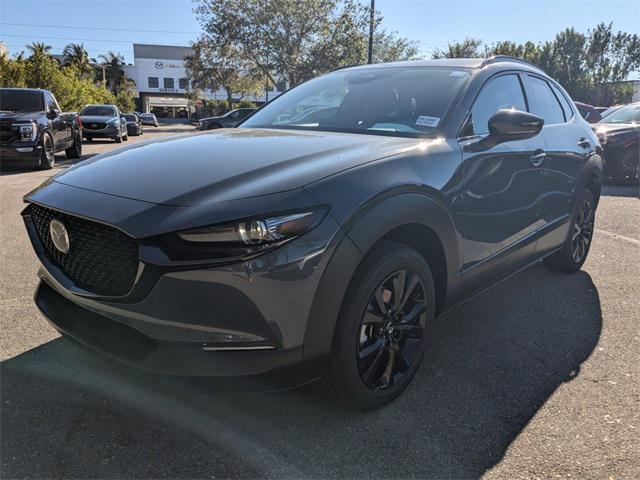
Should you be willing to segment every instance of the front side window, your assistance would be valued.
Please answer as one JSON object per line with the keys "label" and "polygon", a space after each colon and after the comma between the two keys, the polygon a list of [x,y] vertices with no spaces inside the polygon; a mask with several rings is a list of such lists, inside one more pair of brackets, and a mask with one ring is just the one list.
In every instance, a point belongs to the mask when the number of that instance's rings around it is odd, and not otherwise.
{"label": "front side window", "polygon": [[61,110],[53,94],[49,93],[48,92],[47,97],[48,107],[49,111],[61,111]]}
{"label": "front side window", "polygon": [[522,111],[526,111],[526,104],[520,80],[516,74],[510,74],[497,77],[491,80],[483,87],[475,101],[471,110],[471,114],[464,131],[463,136],[478,135],[489,134],[489,129],[488,124],[491,117],[500,110],[505,109],[513,109]]}
{"label": "front side window", "polygon": [[434,136],[438,131],[451,105],[468,81],[471,73],[464,69],[425,67],[389,67],[385,68],[367,68],[339,71],[314,79],[286,92],[258,111],[242,124],[242,128],[273,128],[298,129],[412,137]]}
{"label": "front side window", "polygon": [[544,119],[545,125],[563,123],[564,119],[563,111],[555,96],[551,90],[549,84],[544,80],[540,78],[531,76],[527,76],[527,83],[530,94],[529,102],[531,113],[539,116]]}
{"label": "front side window", "polygon": [[159,81],[158,77],[148,77],[148,87],[151,88],[159,88]]}
{"label": "front side window", "polygon": [[174,87],[174,79],[172,78],[164,78],[163,80],[164,88],[167,89],[173,89]]}

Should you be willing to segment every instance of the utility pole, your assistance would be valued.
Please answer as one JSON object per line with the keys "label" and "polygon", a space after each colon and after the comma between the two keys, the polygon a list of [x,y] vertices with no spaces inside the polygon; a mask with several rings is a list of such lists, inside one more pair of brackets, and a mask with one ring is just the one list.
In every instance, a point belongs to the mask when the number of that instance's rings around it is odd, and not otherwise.
{"label": "utility pole", "polygon": [[368,59],[367,63],[370,64],[372,63],[373,55],[373,38],[374,34],[375,12],[375,0],[371,0],[370,11],[370,23],[369,34],[368,55]]}

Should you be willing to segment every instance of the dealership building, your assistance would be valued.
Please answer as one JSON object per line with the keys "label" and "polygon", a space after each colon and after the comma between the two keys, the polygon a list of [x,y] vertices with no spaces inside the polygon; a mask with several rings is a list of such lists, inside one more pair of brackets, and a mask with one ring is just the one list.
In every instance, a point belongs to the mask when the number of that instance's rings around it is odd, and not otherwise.
{"label": "dealership building", "polygon": [[[186,96],[189,86],[184,64],[184,57],[194,52],[189,47],[177,46],[141,44],[133,44],[134,63],[123,67],[127,77],[134,81],[139,97],[138,109],[146,113],[154,113],[160,117],[189,117],[193,111],[193,107],[189,106]],[[268,92],[264,91],[259,95],[246,98],[255,102],[261,103],[278,95],[282,92],[276,88]],[[224,89],[218,90],[204,89],[203,96],[207,99],[227,99]],[[286,89],[286,85],[281,82],[277,85],[282,90]]]}

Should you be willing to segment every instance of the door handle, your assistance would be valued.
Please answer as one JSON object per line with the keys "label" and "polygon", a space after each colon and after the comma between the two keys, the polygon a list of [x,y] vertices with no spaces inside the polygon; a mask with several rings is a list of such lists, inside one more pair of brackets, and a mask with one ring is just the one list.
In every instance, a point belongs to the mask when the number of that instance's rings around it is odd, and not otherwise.
{"label": "door handle", "polygon": [[585,149],[587,149],[591,147],[591,142],[588,140],[584,138],[581,138],[577,144],[579,146]]}
{"label": "door handle", "polygon": [[533,166],[538,167],[542,165],[546,157],[546,152],[539,150],[537,150],[535,154],[530,157],[530,161]]}

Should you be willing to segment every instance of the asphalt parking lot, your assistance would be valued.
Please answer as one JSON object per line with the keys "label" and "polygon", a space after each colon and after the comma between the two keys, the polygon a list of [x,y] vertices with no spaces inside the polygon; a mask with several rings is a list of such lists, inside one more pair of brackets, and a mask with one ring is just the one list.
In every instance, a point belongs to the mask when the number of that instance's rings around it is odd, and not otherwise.
{"label": "asphalt parking lot", "polygon": [[[231,393],[218,391],[209,384],[141,372],[88,352],[59,337],[38,313],[31,299],[37,282],[37,263],[20,218],[21,197],[53,173],[42,171],[3,174],[0,178],[1,213],[0,234],[0,392],[0,478],[505,478],[640,478],[640,201],[637,187],[606,186],[600,203],[593,246],[584,270],[571,276],[550,273],[538,264],[462,307],[442,317],[432,327],[426,361],[406,393],[383,410],[360,414],[337,405],[317,383],[297,390],[268,393]],[[129,143],[194,130],[188,125],[148,129],[143,137],[131,137]],[[84,147],[85,158],[115,148],[113,142],[95,142]],[[54,173],[68,166],[61,157]]]}

